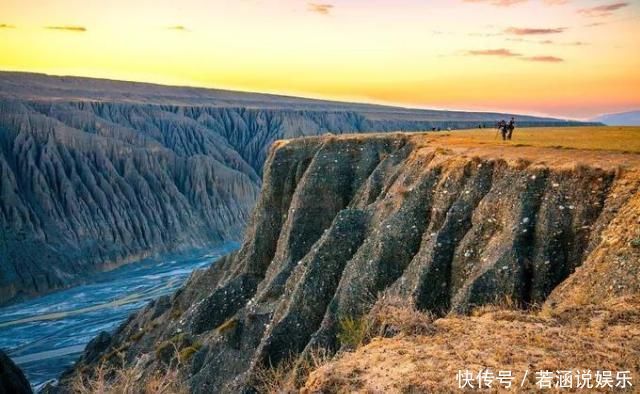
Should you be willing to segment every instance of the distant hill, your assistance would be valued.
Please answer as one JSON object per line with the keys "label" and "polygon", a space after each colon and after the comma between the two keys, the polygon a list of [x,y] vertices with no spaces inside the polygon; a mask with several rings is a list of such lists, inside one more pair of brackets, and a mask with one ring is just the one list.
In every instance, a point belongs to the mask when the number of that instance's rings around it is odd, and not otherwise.
{"label": "distant hill", "polygon": [[607,125],[614,126],[640,126],[640,111],[631,111],[627,112],[611,114],[607,114],[596,117],[591,121],[597,122],[601,122]]}

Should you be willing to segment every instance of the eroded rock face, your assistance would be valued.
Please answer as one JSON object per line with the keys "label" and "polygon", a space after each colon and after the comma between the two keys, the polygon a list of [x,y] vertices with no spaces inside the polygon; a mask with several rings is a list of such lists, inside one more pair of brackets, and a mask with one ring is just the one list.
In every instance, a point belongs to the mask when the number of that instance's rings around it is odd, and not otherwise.
{"label": "eroded rock face", "polygon": [[20,370],[4,352],[0,350],[0,394],[31,394],[32,392],[30,385],[22,371]]}
{"label": "eroded rock face", "polygon": [[[181,128],[170,119],[160,119],[123,106],[112,108],[77,105],[62,106],[9,102],[0,102],[0,277],[0,303],[72,284],[77,278],[102,269],[153,254],[191,248],[200,248],[239,238],[258,193],[258,178],[253,168],[221,137],[189,134],[195,131],[187,127]],[[127,115],[128,122],[139,122],[138,126],[115,123]]]}
{"label": "eroded rock face", "polygon": [[[501,114],[415,110],[360,104],[349,104],[266,95],[76,78],[0,72],[0,304],[69,285],[93,272],[159,253],[205,247],[224,241],[239,239],[256,200],[268,147],[277,139],[332,133],[358,133],[366,131],[428,130],[433,127],[474,128],[480,123],[492,124]],[[524,116],[519,118],[520,125],[570,125],[575,123]]]}
{"label": "eroded rock face", "polygon": [[171,310],[159,313],[153,304],[133,317],[115,333],[110,349],[123,349],[132,362],[139,354],[152,351],[154,345],[183,334],[203,345],[183,369],[194,393],[251,391],[257,369],[321,347],[338,350],[337,333],[340,319],[367,314],[381,291],[401,297],[421,309],[440,314],[452,311],[465,312],[474,306],[506,300],[524,307],[544,301],[551,291],[577,268],[599,241],[599,232],[612,217],[602,214],[611,199],[611,189],[619,182],[620,172],[583,166],[554,167],[517,160],[456,155],[403,133],[360,137],[328,137],[276,142],[265,165],[263,189],[241,249],[191,278],[188,284],[171,298]]}

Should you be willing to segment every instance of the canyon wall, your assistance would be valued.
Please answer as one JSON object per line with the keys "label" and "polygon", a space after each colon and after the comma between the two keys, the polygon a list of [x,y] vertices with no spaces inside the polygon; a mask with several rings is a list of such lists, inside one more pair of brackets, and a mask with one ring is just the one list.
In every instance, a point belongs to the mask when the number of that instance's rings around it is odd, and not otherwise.
{"label": "canyon wall", "polygon": [[338,351],[340,322],[365,315],[381,293],[396,296],[421,310],[441,315],[451,312],[465,313],[480,305],[505,302],[525,308],[544,302],[559,285],[579,274],[582,264],[602,247],[602,235],[620,213],[629,210],[640,185],[638,174],[613,167],[562,161],[564,157],[580,158],[573,152],[553,152],[559,163],[547,164],[541,157],[542,150],[509,155],[489,150],[449,149],[428,136],[405,134],[334,136],[278,141],[272,147],[265,165],[262,191],[240,250],[216,262],[207,270],[195,273],[184,288],[171,297],[159,299],[129,319],[114,333],[91,345],[76,367],[63,378],[61,388],[80,371],[90,374],[94,366],[120,356],[150,372],[178,357],[167,344],[179,351],[190,348],[194,354],[179,367],[193,392],[252,392],[259,371],[321,348]]}

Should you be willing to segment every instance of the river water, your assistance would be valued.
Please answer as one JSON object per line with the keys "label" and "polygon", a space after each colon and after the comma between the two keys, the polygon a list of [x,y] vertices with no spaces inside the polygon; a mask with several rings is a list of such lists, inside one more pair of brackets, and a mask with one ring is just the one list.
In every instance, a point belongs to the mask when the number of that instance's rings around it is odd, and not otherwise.
{"label": "river water", "polygon": [[0,309],[0,346],[24,371],[33,387],[37,389],[46,382],[57,377],[77,359],[87,343],[101,331],[112,331],[133,312],[140,308],[152,299],[172,293],[181,286],[193,270],[208,266],[219,257],[236,249],[238,244],[229,243],[205,252],[169,256],[155,259],[147,259],[137,263],[129,264],[112,271],[95,275],[92,282],[5,307]]}

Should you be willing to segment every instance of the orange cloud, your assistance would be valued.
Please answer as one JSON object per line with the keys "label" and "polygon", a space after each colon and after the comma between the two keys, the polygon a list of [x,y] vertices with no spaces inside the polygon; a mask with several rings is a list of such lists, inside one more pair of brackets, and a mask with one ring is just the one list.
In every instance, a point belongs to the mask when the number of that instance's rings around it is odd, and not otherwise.
{"label": "orange cloud", "polygon": [[529,57],[523,57],[522,60],[536,62],[544,62],[555,63],[564,62],[564,59],[558,57],[552,56],[533,56]]}
{"label": "orange cloud", "polygon": [[334,7],[334,5],[330,4],[313,3],[309,3],[308,6],[309,11],[323,15],[328,15]]}
{"label": "orange cloud", "polygon": [[522,55],[518,53],[515,53],[508,49],[501,48],[499,49],[477,50],[472,50],[466,51],[467,55],[476,56],[488,56],[509,57],[517,57]]}

